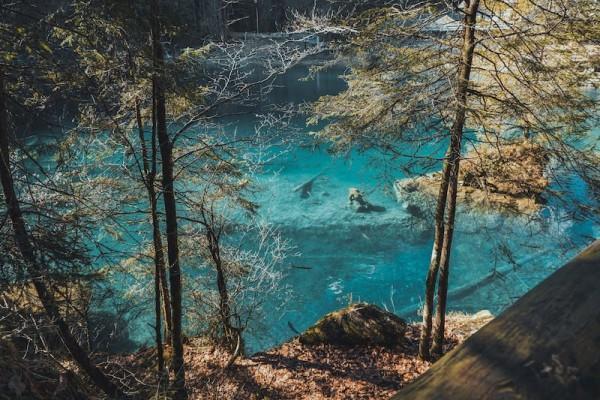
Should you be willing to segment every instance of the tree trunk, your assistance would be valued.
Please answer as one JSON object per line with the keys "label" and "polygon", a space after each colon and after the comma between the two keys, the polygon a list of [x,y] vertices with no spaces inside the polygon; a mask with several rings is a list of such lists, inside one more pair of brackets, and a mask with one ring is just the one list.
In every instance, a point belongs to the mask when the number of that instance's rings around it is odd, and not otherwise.
{"label": "tree trunk", "polygon": [[227,40],[229,31],[228,24],[228,2],[221,0],[204,0],[204,6],[202,7],[201,24],[204,32],[215,39],[223,42]]}
{"label": "tree trunk", "polygon": [[[436,311],[436,338],[440,333],[443,339],[446,300],[449,266],[449,258],[454,224],[461,143],[466,113],[467,92],[475,44],[474,35],[476,18],[479,0],[472,0],[468,4],[464,19],[465,27],[461,57],[461,62],[457,74],[457,107],[455,119],[450,133],[451,141],[444,164],[436,208],[434,241],[431,260],[426,280],[426,287],[425,302],[423,310],[423,323],[419,347],[419,357],[425,360],[430,359],[430,348],[432,325],[432,310],[434,301],[435,283],[441,265],[440,277],[438,288],[438,303]],[[434,347],[437,352],[440,348],[440,342],[434,340]]]}
{"label": "tree trunk", "polygon": [[[164,369],[164,359],[161,329],[161,295],[160,288],[161,284],[160,279],[160,263],[156,248],[156,242],[155,240],[154,249],[154,255],[155,271],[154,275],[155,309],[155,332],[157,351],[157,367],[159,376],[162,376]],[[156,199],[152,203],[152,208],[153,224],[154,222],[154,217],[156,210]],[[157,230],[153,227],[153,233]]]}
{"label": "tree trunk", "polygon": [[[154,186],[156,175],[157,162],[156,129],[156,124],[153,121],[152,137],[152,154],[150,175],[152,180],[149,183],[149,196],[151,204],[151,214],[153,230],[153,243],[155,250],[156,264],[159,271],[165,317],[167,330],[166,331],[165,341],[169,341],[172,334],[172,320],[171,303],[169,291],[169,287],[166,275],[165,259],[164,254],[157,205],[157,196]],[[153,120],[154,121],[155,108],[153,105]]]}
{"label": "tree trunk", "polygon": [[174,399],[187,399],[187,393],[185,387],[185,374],[183,354],[182,329],[182,309],[181,276],[178,242],[176,201],[174,191],[174,180],[172,150],[172,144],[168,135],[166,123],[166,112],[163,82],[164,70],[164,58],[160,35],[159,8],[158,0],[152,0],[151,4],[153,63],[154,68],[153,81],[153,95],[155,102],[155,127],[160,149],[162,164],[162,181],[166,223],[167,247],[167,253],[169,265],[169,277],[171,294],[172,328],[171,340],[173,353],[171,365],[175,375],[173,386],[175,390]]}
{"label": "tree trunk", "polygon": [[444,232],[444,240],[441,252],[438,291],[438,299],[436,312],[433,344],[432,351],[441,355],[444,338],[446,305],[447,299],[451,247],[454,229],[461,149],[462,138],[466,116],[467,95],[475,45],[475,29],[479,0],[471,0],[467,5],[464,21],[465,28],[461,64],[458,77],[457,108],[456,116],[451,135],[452,136],[449,161],[451,166],[450,173],[450,178],[446,208],[446,218]]}
{"label": "tree trunk", "polygon": [[221,322],[223,326],[223,330],[225,342],[226,345],[233,350],[236,348],[237,341],[242,339],[238,337],[240,334],[236,328],[231,324],[231,309],[229,301],[229,296],[226,283],[225,273],[220,255],[219,239],[207,222],[206,228],[207,230],[206,236],[207,236],[209,250],[217,273],[217,286],[219,294],[219,310]]}
{"label": "tree trunk", "polygon": [[447,159],[444,163],[442,177],[437,202],[435,216],[435,224],[434,241],[431,259],[426,280],[425,301],[423,309],[423,321],[419,346],[419,357],[424,360],[430,359],[430,348],[432,325],[433,306],[436,280],[440,263],[440,258],[444,234],[444,215],[449,182],[450,168]]}
{"label": "tree trunk", "polygon": [[437,302],[434,328],[433,341],[431,352],[435,354],[441,354],[443,349],[443,344],[445,321],[445,313],[447,300],[447,296],[449,272],[449,260],[454,228],[455,213],[456,209],[457,179],[460,157],[460,141],[457,141],[458,153],[455,159],[454,150],[450,161],[452,165],[449,179],[450,183],[448,191],[446,209],[446,218],[443,237],[443,244],[441,250]]}
{"label": "tree trunk", "polygon": [[[157,349],[157,363],[159,375],[162,375],[164,368],[164,358],[162,342],[161,323],[161,280],[162,282],[162,288],[167,287],[164,283],[165,266],[159,222],[157,211],[157,203],[156,192],[154,186],[156,174],[156,154],[155,137],[156,133],[153,124],[152,135],[152,161],[149,160],[139,102],[136,99],[136,119],[142,152],[143,172],[142,178],[147,191],[150,209],[153,237],[154,262],[155,268],[154,274],[155,294],[155,333]],[[167,328],[169,332],[171,330],[170,317],[170,306],[168,293],[163,294],[164,299],[163,303]],[[154,122],[154,107],[152,113]]]}
{"label": "tree trunk", "polygon": [[201,16],[201,11],[200,13],[201,7],[200,0],[193,0],[194,21],[196,31],[200,31],[201,23],[200,24]]}
{"label": "tree trunk", "polygon": [[72,335],[67,324],[60,314],[58,307],[52,294],[46,285],[43,270],[35,254],[34,248],[30,240],[14,187],[14,183],[10,169],[9,148],[8,117],[7,113],[3,71],[0,69],[0,178],[7,207],[7,211],[12,223],[15,241],[27,267],[27,272],[33,283],[37,294],[48,316],[58,328],[61,338],[67,349],[82,370],[86,372],[94,384],[107,394],[111,398],[127,398],[123,391],[115,384],[95,365]]}

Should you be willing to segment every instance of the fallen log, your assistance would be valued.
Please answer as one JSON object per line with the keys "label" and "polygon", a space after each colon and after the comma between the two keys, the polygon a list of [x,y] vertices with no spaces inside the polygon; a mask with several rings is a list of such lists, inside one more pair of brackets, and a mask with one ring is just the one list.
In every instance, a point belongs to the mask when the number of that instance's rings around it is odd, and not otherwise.
{"label": "fallen log", "polygon": [[439,360],[424,374],[395,395],[393,400],[428,399],[532,399],[558,400],[575,399],[600,399],[600,274],[600,239],[583,252],[533,289],[491,322]]}
{"label": "fallen log", "polygon": [[312,191],[313,185],[316,180],[323,175],[323,171],[306,182],[297,186],[293,189],[293,192],[297,192],[300,191],[300,197],[304,199],[309,197],[312,195]]}

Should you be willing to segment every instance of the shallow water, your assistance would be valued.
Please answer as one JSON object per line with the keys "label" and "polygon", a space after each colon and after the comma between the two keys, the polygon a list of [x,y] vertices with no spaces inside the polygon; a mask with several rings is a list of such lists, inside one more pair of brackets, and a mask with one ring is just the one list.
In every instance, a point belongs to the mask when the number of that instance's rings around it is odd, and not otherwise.
{"label": "shallow water", "polygon": [[[339,159],[329,159],[322,153],[310,154],[298,149],[297,157],[289,157],[282,161],[277,173],[263,175],[266,191],[261,195],[263,207],[260,212],[264,218],[280,226],[282,231],[297,247],[301,254],[292,263],[303,268],[289,268],[286,280],[293,292],[281,310],[267,314],[269,328],[265,335],[252,336],[251,349],[262,349],[281,342],[293,335],[288,322],[301,332],[326,313],[346,305],[350,301],[367,301],[377,304],[408,318],[417,318],[416,310],[421,302],[427,268],[431,253],[433,231],[415,220],[402,209],[388,189],[392,183],[376,181],[378,170],[368,167],[372,160],[366,155],[352,157],[351,164]],[[599,232],[596,225],[564,219],[561,209],[547,209],[536,220],[522,217],[510,217],[492,212],[486,214],[459,212],[452,253],[449,309],[470,312],[486,309],[498,313],[556,269]],[[347,189],[354,186],[368,193],[369,200],[386,208],[384,213],[357,214],[347,207]],[[291,189],[321,172],[323,165],[328,165],[322,177],[315,182],[312,195],[304,200]],[[484,287],[473,287],[480,281],[488,282]],[[499,273],[492,279],[486,279],[494,271]]]}
{"label": "shallow water", "polygon": [[[374,153],[353,153],[345,157],[332,156],[323,145],[314,151],[296,145],[279,156],[253,177],[262,189],[254,199],[260,203],[259,217],[278,228],[300,254],[280,266],[285,274],[283,285],[288,288],[283,302],[280,295],[267,293],[263,315],[259,323],[252,325],[246,334],[247,350],[251,352],[262,350],[283,342],[294,335],[290,325],[301,332],[326,313],[341,307],[352,301],[367,301],[377,304],[408,318],[417,318],[416,311],[421,301],[432,243],[432,231],[424,223],[418,223],[399,206],[391,192],[391,180],[403,177],[401,160],[392,160]],[[598,235],[598,225],[588,221],[572,221],[561,206],[551,204],[533,220],[520,217],[510,217],[492,212],[481,214],[459,212],[451,263],[449,309],[470,312],[486,309],[498,313],[556,269]],[[301,66],[279,81],[280,85],[264,103],[280,103],[310,101],[324,94],[333,94],[343,89],[343,83],[338,77],[342,69],[319,73],[316,80],[304,81],[305,69]],[[348,208],[347,193],[350,187],[361,188],[371,202],[385,207],[386,211],[380,213],[358,214]],[[129,324],[129,338],[138,343],[151,341],[151,331],[146,325],[152,318],[143,318]],[[257,121],[254,113],[226,119],[227,127],[251,134]],[[293,188],[318,175],[309,198],[302,198]],[[580,180],[573,180],[572,189],[581,200],[588,197],[587,189]],[[306,127],[299,122],[301,140],[313,127]],[[498,272],[490,279],[492,271]]]}
{"label": "shallow water", "polygon": [[[267,305],[266,319],[262,322],[268,329],[249,333],[248,342],[251,350],[264,349],[284,341],[294,335],[288,323],[301,332],[326,313],[346,305],[350,301],[368,301],[387,308],[407,318],[418,318],[416,310],[420,304],[424,289],[424,281],[432,247],[432,231],[415,222],[399,205],[391,192],[391,180],[403,177],[402,162],[371,153],[353,153],[346,157],[333,157],[323,147],[312,151],[297,146],[289,153],[279,158],[257,178],[264,190],[258,197],[261,206],[260,215],[266,220],[279,226],[283,234],[296,246],[301,255],[289,262],[285,281],[292,290],[282,307],[278,299]],[[470,312],[486,309],[497,314],[560,266],[593,238],[598,236],[598,226],[588,221],[574,221],[565,217],[565,210],[551,204],[535,218],[511,217],[491,212],[484,215],[459,212],[451,264],[449,309]],[[343,83],[334,77],[342,71],[322,73],[319,87],[315,81],[293,81],[303,73],[297,71],[287,81],[286,101],[303,101],[343,89]],[[346,193],[351,186],[361,189],[371,202],[386,207],[383,213],[358,214],[349,210]],[[294,188],[319,174],[310,197],[303,199]],[[572,188],[582,200],[589,195],[581,181],[574,180]],[[272,101],[281,101],[275,92]],[[487,284],[480,287],[475,284],[482,281]],[[499,272],[492,278],[488,277],[494,271]],[[292,95],[300,88],[298,98]]]}

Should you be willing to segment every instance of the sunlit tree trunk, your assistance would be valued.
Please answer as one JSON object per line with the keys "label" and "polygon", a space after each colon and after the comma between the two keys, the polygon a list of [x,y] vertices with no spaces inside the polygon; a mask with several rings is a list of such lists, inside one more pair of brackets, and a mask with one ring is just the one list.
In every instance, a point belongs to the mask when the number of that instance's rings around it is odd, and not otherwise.
{"label": "sunlit tree trunk", "polygon": [[43,269],[39,262],[29,236],[16,193],[13,178],[10,170],[9,151],[9,133],[3,70],[0,69],[0,178],[7,207],[7,211],[12,224],[15,242],[27,266],[27,272],[32,281],[38,297],[48,316],[57,327],[62,340],[70,354],[80,367],[90,377],[91,381],[111,398],[127,398],[123,391],[115,384],[94,364],[85,351],[73,337],[67,324],[61,315],[53,295],[46,284]]}
{"label": "sunlit tree trunk", "polygon": [[441,354],[443,347],[449,272],[451,250],[454,228],[456,208],[462,137],[466,118],[467,97],[475,45],[475,31],[479,0],[471,0],[467,5],[466,14],[464,18],[465,29],[461,63],[461,68],[459,72],[457,99],[457,111],[452,133],[450,155],[447,162],[451,165],[450,171],[446,210],[446,216],[443,245],[441,250],[438,292],[433,340],[432,352]]}
{"label": "sunlit tree trunk", "polygon": [[179,259],[176,200],[174,190],[174,175],[173,170],[172,143],[168,135],[166,123],[166,114],[165,97],[163,84],[164,66],[164,58],[160,35],[159,8],[158,0],[151,0],[151,18],[153,61],[154,68],[153,81],[153,95],[155,103],[155,127],[161,155],[162,165],[162,175],[163,197],[165,210],[167,245],[167,252],[169,267],[169,278],[171,295],[172,323],[171,341],[173,353],[171,365],[175,375],[173,385],[175,399],[187,399],[187,394],[185,386],[185,374],[183,354],[182,327],[182,304],[181,273]]}
{"label": "sunlit tree trunk", "polygon": [[419,355],[421,359],[428,360],[430,357],[430,348],[435,287],[440,262],[440,258],[444,234],[444,215],[449,181],[450,169],[449,163],[445,162],[443,168],[442,177],[437,202],[435,216],[435,224],[434,241],[431,259],[426,280],[425,297],[425,301],[423,309],[423,321],[419,346]]}
{"label": "sunlit tree trunk", "polygon": [[423,324],[419,348],[419,354],[422,359],[429,359],[432,324],[432,312],[436,277],[439,269],[438,300],[436,310],[436,315],[433,351],[439,354],[443,343],[449,269],[450,252],[454,227],[459,166],[462,138],[465,123],[467,96],[475,44],[475,29],[479,0],[467,1],[464,19],[464,27],[463,45],[461,53],[461,62],[457,74],[457,89],[455,94],[457,107],[454,122],[450,132],[451,142],[444,164],[435,217],[435,235],[431,261],[427,277],[425,303],[423,311]]}

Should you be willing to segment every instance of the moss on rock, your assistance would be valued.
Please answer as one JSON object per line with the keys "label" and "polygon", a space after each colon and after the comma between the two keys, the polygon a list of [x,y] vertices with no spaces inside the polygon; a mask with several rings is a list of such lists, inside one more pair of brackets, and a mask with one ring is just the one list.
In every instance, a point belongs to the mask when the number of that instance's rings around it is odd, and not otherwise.
{"label": "moss on rock", "polygon": [[299,340],[302,344],[308,345],[321,344],[348,345],[371,345],[396,346],[403,342],[407,324],[403,319],[374,305],[363,303],[357,303],[340,310],[327,314],[314,325],[300,335]]}

